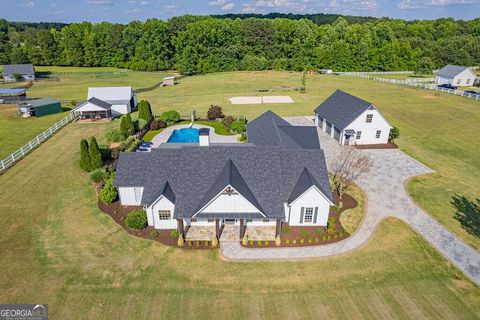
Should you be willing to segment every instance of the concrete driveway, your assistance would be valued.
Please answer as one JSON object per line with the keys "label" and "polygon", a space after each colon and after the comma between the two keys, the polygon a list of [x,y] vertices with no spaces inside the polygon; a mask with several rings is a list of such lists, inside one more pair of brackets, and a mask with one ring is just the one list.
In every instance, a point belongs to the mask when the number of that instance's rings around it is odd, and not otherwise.
{"label": "concrete driveway", "polygon": [[[364,150],[360,151],[371,156],[374,162],[372,172],[358,182],[364,191],[368,200],[367,211],[363,222],[355,234],[343,241],[330,245],[300,248],[250,249],[241,247],[238,243],[222,243],[221,250],[223,256],[228,259],[235,260],[288,259],[296,259],[329,256],[344,253],[359,247],[370,238],[376,226],[386,217],[396,217],[407,223],[456,266],[478,285],[480,285],[480,254],[451,233],[414,203],[407,194],[404,188],[405,182],[411,177],[422,174],[433,173],[430,169],[398,150],[392,149],[385,150]],[[341,147],[330,137],[318,129],[321,145],[325,152],[327,160],[327,166],[330,167],[335,156]],[[295,125],[313,125],[312,119],[305,117],[291,117],[286,120]]]}

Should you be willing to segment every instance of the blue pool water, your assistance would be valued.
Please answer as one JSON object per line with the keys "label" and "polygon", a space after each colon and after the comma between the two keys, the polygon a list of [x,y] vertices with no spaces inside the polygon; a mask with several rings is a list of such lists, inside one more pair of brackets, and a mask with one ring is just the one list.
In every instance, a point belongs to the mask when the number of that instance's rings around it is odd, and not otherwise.
{"label": "blue pool water", "polygon": [[199,141],[199,130],[194,128],[184,128],[182,129],[175,129],[169,138],[167,142],[168,143],[198,143]]}

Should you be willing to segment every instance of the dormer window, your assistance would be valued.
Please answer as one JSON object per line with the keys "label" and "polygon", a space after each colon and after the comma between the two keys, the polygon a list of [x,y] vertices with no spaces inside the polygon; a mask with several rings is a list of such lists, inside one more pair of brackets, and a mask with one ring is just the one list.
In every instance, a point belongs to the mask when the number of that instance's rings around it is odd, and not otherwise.
{"label": "dormer window", "polygon": [[373,114],[367,114],[366,117],[366,123],[372,123],[373,118]]}

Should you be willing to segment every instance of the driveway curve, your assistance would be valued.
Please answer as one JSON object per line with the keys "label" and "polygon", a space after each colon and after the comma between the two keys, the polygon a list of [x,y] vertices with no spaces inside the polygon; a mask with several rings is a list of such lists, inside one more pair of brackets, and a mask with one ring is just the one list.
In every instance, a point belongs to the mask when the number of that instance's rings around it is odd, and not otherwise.
{"label": "driveway curve", "polygon": [[[361,150],[371,156],[374,162],[372,172],[358,181],[366,195],[368,202],[364,220],[357,231],[351,237],[331,245],[297,248],[246,249],[237,242],[223,242],[221,246],[221,253],[227,260],[261,260],[298,259],[330,256],[348,252],[361,246],[370,238],[376,226],[384,219],[388,217],[394,217],[400,219],[409,225],[439,251],[459,269],[478,285],[480,285],[480,254],[449,231],[420,208],[411,200],[404,187],[405,182],[410,178],[417,175],[432,173],[433,171],[402,152],[394,149],[385,150]],[[319,130],[319,135],[322,147],[325,151],[328,167],[330,167],[333,160],[340,147],[335,141]],[[313,125],[311,119],[304,117],[285,118],[294,125]]]}

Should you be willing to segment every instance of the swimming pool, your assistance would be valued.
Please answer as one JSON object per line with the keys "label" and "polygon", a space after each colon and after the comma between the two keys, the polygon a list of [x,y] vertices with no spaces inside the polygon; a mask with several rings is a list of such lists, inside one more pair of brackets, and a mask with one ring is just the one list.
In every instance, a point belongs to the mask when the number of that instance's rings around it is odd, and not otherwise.
{"label": "swimming pool", "polygon": [[168,143],[198,143],[199,141],[199,130],[194,128],[184,128],[182,129],[175,129],[172,133],[167,142]]}

